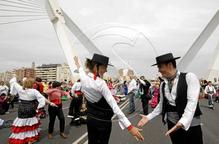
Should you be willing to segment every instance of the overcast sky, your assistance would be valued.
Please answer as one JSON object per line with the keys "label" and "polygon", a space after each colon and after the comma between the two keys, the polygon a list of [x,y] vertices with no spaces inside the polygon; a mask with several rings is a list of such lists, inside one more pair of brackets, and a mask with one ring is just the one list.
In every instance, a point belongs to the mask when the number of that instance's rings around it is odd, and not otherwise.
{"label": "overcast sky", "polygon": [[[169,52],[173,52],[177,56],[183,56],[219,8],[219,0],[141,0],[59,0],[61,7],[72,19],[85,34],[90,37],[97,47],[105,54],[110,56],[112,63],[116,63],[118,67],[126,67],[114,53],[120,56],[123,60],[138,72],[136,73],[149,75],[153,73],[156,69],[149,66],[155,62],[154,58],[158,55]],[[66,62],[64,54],[58,42],[52,25],[43,10],[38,10],[37,5],[35,1],[24,0],[26,5],[34,5],[34,9],[18,8],[7,6],[5,4],[17,6],[22,4],[9,3],[0,1],[0,72],[24,66],[29,68],[33,60],[38,65],[52,63],[61,63]],[[211,37],[205,47],[215,48],[218,42],[219,32],[219,27]],[[88,53],[76,39],[72,38],[72,42],[79,52],[82,57],[87,57]],[[35,18],[46,18],[46,19],[20,23],[8,24],[3,23],[21,20],[37,19]],[[7,12],[1,11],[2,9],[9,10],[27,10],[33,12]],[[10,17],[4,17],[11,15],[34,15],[36,16]],[[116,43],[128,43],[131,45],[126,45],[122,44],[114,45]],[[152,49],[151,42],[155,48],[156,49]],[[111,36],[115,34],[118,36]],[[14,2],[20,2],[16,0]]]}

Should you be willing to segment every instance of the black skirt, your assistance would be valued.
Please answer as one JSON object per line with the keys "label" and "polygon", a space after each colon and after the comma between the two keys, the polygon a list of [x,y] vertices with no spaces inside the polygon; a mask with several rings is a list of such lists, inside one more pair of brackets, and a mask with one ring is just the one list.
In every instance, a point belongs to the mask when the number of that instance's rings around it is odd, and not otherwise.
{"label": "black skirt", "polygon": [[18,112],[18,118],[31,118],[35,116],[36,116],[36,111],[37,105],[36,100],[30,101],[25,100],[21,100],[19,103]]}

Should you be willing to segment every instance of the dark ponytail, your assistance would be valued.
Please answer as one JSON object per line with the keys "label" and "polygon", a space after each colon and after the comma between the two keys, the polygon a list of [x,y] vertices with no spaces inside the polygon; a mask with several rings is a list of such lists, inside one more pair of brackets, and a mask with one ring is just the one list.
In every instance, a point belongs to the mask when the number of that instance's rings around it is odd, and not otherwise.
{"label": "dark ponytail", "polygon": [[96,63],[89,59],[87,59],[85,63],[85,67],[87,68],[92,72],[96,64]]}
{"label": "dark ponytail", "polygon": [[99,67],[101,64],[93,61],[89,59],[87,59],[85,63],[85,67],[89,69],[91,73],[92,72],[93,72],[94,67],[97,66],[97,72],[99,69]]}

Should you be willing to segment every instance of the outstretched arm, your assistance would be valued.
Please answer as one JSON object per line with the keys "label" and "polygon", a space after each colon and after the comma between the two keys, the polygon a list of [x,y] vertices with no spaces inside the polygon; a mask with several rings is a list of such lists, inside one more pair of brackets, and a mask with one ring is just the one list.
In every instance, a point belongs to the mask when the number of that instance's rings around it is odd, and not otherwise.
{"label": "outstretched arm", "polygon": [[132,125],[130,122],[121,110],[117,104],[110,91],[106,84],[107,83],[103,83],[101,89],[100,87],[100,91],[103,96],[106,100],[108,104],[109,104],[113,111],[115,113],[119,120],[119,123],[122,129],[125,127],[126,128],[127,128],[130,133],[131,134],[137,139],[135,140],[139,140],[143,141],[144,139],[144,138],[141,134],[141,132],[140,134],[141,129],[139,129],[133,126]]}
{"label": "outstretched arm", "polygon": [[142,127],[146,124],[151,120],[162,113],[162,108],[163,100],[163,96],[161,88],[163,87],[163,83],[161,84],[160,93],[160,100],[158,104],[154,110],[146,116],[147,115],[139,115],[141,116],[141,120],[138,122],[138,126],[141,127]]}
{"label": "outstretched arm", "polygon": [[166,133],[166,137],[167,136],[172,133],[176,131],[181,128],[185,129],[187,131],[189,128],[191,124],[197,106],[200,90],[200,84],[198,78],[193,73],[189,73],[186,75],[186,79],[188,86],[187,94],[187,99],[188,101],[183,114],[182,116],[176,125]]}
{"label": "outstretched arm", "polygon": [[10,80],[9,84],[10,82],[10,93],[11,95],[15,95],[24,88],[21,87],[23,86],[20,86],[17,82],[16,76],[15,76]]}

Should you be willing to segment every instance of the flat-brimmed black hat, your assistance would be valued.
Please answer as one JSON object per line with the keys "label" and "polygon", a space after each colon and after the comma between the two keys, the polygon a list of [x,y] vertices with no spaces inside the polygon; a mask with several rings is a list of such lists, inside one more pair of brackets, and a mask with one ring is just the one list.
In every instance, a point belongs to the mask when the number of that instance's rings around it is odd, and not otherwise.
{"label": "flat-brimmed black hat", "polygon": [[94,53],[93,57],[92,57],[91,61],[95,62],[99,64],[112,66],[114,65],[109,64],[109,57],[102,55]]}
{"label": "flat-brimmed black hat", "polygon": [[182,57],[174,57],[172,53],[168,53],[157,57],[156,58],[156,62],[158,63],[151,65],[154,66],[155,66],[159,64],[163,64],[164,63],[173,61]]}

